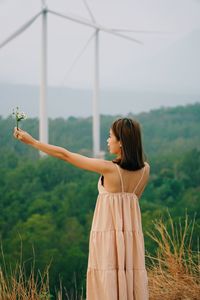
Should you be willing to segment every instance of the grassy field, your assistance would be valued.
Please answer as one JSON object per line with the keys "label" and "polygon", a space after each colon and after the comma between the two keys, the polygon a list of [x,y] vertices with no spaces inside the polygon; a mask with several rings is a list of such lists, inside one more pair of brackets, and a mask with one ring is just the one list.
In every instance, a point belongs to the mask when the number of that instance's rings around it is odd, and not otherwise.
{"label": "grassy field", "polygon": [[[154,230],[147,233],[157,245],[157,254],[153,257],[146,252],[146,264],[148,275],[150,300],[187,300],[199,300],[200,288],[199,277],[200,269],[199,264],[200,252],[191,250],[192,235],[195,222],[195,218],[190,221],[186,213],[184,222],[179,221],[176,225],[169,214],[168,220],[164,221],[161,219],[153,221],[154,225]],[[49,265],[41,275],[40,271],[36,270],[33,263],[30,274],[26,275],[25,265],[20,257],[19,263],[16,264],[15,270],[10,270],[6,261],[0,272],[0,300],[45,300],[49,299],[64,300],[84,300],[83,293],[78,295],[75,282],[74,293],[69,293],[65,290],[64,286],[61,282],[60,291],[56,291],[56,296],[52,296],[49,289]],[[2,255],[3,257],[3,248]]]}

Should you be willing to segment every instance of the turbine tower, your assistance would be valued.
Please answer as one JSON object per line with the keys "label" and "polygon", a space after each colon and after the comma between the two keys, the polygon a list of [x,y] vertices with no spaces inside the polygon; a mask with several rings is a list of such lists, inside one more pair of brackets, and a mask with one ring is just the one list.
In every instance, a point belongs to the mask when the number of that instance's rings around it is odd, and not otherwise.
{"label": "turbine tower", "polygon": [[[41,51],[41,76],[40,81],[41,79],[40,90],[40,95],[39,116],[39,140],[45,143],[48,143],[48,126],[47,105],[47,10],[46,1],[42,1],[42,6],[43,4],[42,11],[42,37],[41,46],[42,44]],[[44,152],[40,151],[40,155],[43,156],[46,154]]]}
{"label": "turbine tower", "polygon": [[[94,77],[93,100],[92,110],[93,112],[93,125],[92,129],[93,145],[93,156],[96,157],[101,157],[100,138],[100,103],[99,82],[99,29],[95,29],[94,53]],[[86,8],[93,23],[96,24],[96,20],[89,6],[88,5],[87,0],[83,0],[83,2]]]}
{"label": "turbine tower", "polygon": [[93,100],[93,156],[95,157],[99,157],[100,155],[100,115],[99,110],[100,112],[99,106],[100,102],[99,101],[99,31],[100,30],[96,29],[95,38],[95,49],[94,47],[95,52],[94,59],[95,57],[94,68],[94,81]]}
{"label": "turbine tower", "polygon": [[[10,36],[0,44],[0,48],[4,47],[8,43],[25,31],[28,27],[32,25],[39,16],[42,15],[42,38],[41,61],[41,75],[40,92],[39,127],[39,137],[41,142],[48,143],[48,128],[47,105],[47,15],[48,13],[80,24],[94,29],[96,33],[92,35],[95,36],[94,55],[94,77],[93,100],[93,156],[97,157],[101,156],[100,145],[100,126],[99,103],[99,35],[100,31],[111,34],[118,37],[122,38],[141,45],[144,43],[130,36],[125,35],[120,32],[150,33],[162,33],[158,31],[140,31],[125,29],[110,29],[102,26],[97,23],[88,5],[86,0],[83,0],[85,6],[90,16],[91,21],[84,18],[60,13],[47,8],[46,0],[42,0],[42,10],[32,18],[28,22],[23,25]],[[46,154],[40,152],[41,157]]]}

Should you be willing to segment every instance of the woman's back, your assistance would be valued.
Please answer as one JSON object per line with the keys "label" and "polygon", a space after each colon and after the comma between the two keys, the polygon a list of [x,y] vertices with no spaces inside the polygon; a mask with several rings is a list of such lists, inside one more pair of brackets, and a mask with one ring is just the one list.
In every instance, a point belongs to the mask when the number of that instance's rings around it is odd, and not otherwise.
{"label": "woman's back", "polygon": [[150,168],[149,164],[145,161],[145,165],[142,169],[134,171],[131,171],[123,169],[117,165],[118,164],[113,163],[113,172],[104,177],[101,181],[102,184],[107,192],[116,193],[122,192],[131,193],[135,193],[139,199],[147,183],[149,178]]}

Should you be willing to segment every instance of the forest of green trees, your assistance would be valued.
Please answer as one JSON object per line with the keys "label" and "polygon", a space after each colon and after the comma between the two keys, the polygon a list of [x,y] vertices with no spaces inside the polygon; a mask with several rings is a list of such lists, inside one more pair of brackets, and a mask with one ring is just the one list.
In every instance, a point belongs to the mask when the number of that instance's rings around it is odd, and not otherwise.
{"label": "forest of green trees", "polygon": [[[91,173],[74,167],[60,160],[50,157],[40,158],[38,152],[30,147],[21,143],[13,138],[13,129],[16,121],[10,116],[6,118],[0,118],[0,235],[4,256],[0,254],[0,266],[5,267],[3,260],[10,266],[15,266],[22,252],[27,271],[35,260],[36,268],[43,269],[50,263],[50,284],[52,292],[59,286],[60,279],[67,290],[73,289],[75,276],[78,290],[85,287],[88,251],[89,234],[98,191],[97,186],[98,174]],[[186,211],[191,218],[195,217],[196,221],[193,236],[193,249],[196,249],[200,219],[200,103],[172,108],[162,108],[145,113],[128,116],[135,118],[141,123],[144,148],[147,159],[151,167],[151,171],[149,183],[140,201],[146,249],[151,253],[155,253],[156,247],[154,243],[145,233],[153,228],[153,220],[160,217],[167,218],[167,211],[169,211],[174,220],[183,219]],[[70,117],[66,119],[58,118],[49,120],[49,142],[86,155],[90,156],[92,147],[92,118],[80,118]],[[110,158],[107,152],[107,145],[106,141],[111,123],[120,116],[101,116],[101,149],[106,152],[106,157]],[[24,120],[21,127],[38,139],[38,118]]]}

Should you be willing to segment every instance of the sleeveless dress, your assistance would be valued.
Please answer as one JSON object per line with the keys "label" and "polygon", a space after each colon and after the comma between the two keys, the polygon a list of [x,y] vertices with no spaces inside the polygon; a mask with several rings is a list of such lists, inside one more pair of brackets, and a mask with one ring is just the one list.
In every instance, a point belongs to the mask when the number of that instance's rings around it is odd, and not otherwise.
{"label": "sleeveless dress", "polygon": [[149,299],[147,272],[145,266],[145,252],[140,210],[138,197],[136,196],[135,192],[143,177],[146,167],[146,163],[143,169],[142,174],[132,193],[124,191],[124,185],[119,165],[115,164],[120,176],[122,191],[115,193],[108,192],[102,184],[100,178],[98,182],[98,187],[99,193],[94,212],[89,241],[89,250],[87,274],[86,289],[86,300],[145,300]]}

